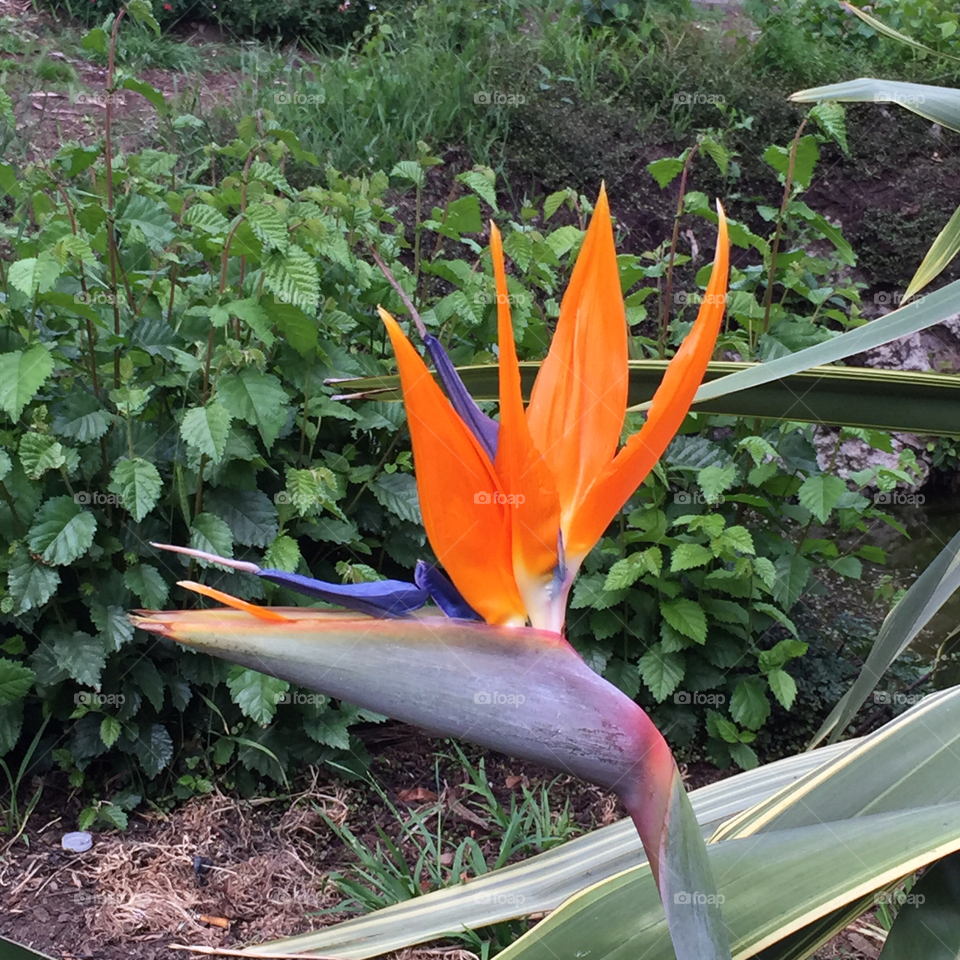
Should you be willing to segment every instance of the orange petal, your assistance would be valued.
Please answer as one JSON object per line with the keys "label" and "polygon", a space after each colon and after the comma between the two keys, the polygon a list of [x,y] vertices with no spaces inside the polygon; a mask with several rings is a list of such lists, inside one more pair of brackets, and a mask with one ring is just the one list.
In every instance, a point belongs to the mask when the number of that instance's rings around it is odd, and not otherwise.
{"label": "orange petal", "polygon": [[489,623],[519,625],[526,623],[526,612],[513,575],[511,529],[508,510],[493,467],[482,447],[457,413],[395,320],[380,308],[396,355],[412,441],[420,503],[426,532],[440,562],[467,602]]}
{"label": "orange petal", "polygon": [[557,482],[565,541],[575,513],[592,483],[616,454],[626,409],[628,388],[627,327],[606,192],[603,187],[561,305],[560,316],[550,350],[537,376],[528,410],[528,421],[533,441],[544,457]]}
{"label": "orange petal", "polygon": [[503,493],[508,496],[508,514],[512,530],[512,554],[515,579],[534,626],[547,627],[551,625],[547,591],[558,565],[559,501],[555,480],[543,458],[533,444],[524,411],[519,367],[515,348],[500,231],[492,223],[490,245],[497,291],[499,361],[500,427],[495,467]]}
{"label": "orange petal", "polygon": [[250,614],[259,619],[271,622],[292,622],[289,618],[274,611],[269,608],[256,605],[202,584],[191,581],[179,581],[178,585],[219,602],[227,606]]}
{"label": "orange petal", "polygon": [[600,538],[606,528],[623,505],[653,468],[679,428],[688,411],[711,358],[725,310],[729,263],[729,249],[727,227],[724,211],[718,202],[719,227],[716,255],[708,287],[696,321],[668,367],[655,394],[642,430],[631,437],[612,463],[600,473],[573,522],[567,548],[571,563],[584,556]]}

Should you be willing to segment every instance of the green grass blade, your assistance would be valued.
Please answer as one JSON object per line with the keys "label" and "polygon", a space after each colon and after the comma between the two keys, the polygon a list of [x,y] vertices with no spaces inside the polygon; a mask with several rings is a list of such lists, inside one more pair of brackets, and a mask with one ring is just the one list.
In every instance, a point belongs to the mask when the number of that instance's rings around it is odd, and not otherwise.
{"label": "green grass blade", "polygon": [[960,955],[960,854],[953,854],[937,862],[910,891],[909,897],[901,905],[882,952],[879,960],[913,960],[918,957],[927,960],[956,960]]}
{"label": "green grass blade", "polygon": [[712,840],[739,838],[823,822],[827,823],[874,813],[903,811],[915,806],[960,803],[960,686],[931,695],[871,735],[856,742],[848,750],[720,828]]}
{"label": "green grass blade", "polygon": [[[740,840],[734,840],[708,845],[714,874],[718,877],[724,912],[736,959],[749,957],[847,904],[960,848],[960,807],[960,803],[921,807],[772,832]],[[649,868],[632,869],[579,893],[499,955],[504,960],[554,960],[558,957],[590,956],[590,960],[674,960]]]}
{"label": "green grass blade", "polygon": [[812,102],[826,100],[854,102],[895,103],[931,121],[954,130],[960,130],[960,90],[950,88],[874,78],[859,78],[851,81],[802,90],[791,94],[788,99],[794,102]]}
{"label": "green grass blade", "polygon": [[829,734],[831,743],[836,741],[884,674],[947,600],[960,586],[960,533],[958,533],[925,570],[884,620],[865,663],[853,685],[835,706],[811,742],[809,748],[816,746]]}
{"label": "green grass blade", "polygon": [[890,27],[861,9],[845,2],[841,4],[847,11],[854,14],[879,33],[896,40],[922,52],[960,62],[960,58],[934,50],[926,46],[920,42]]}
{"label": "green grass blade", "polygon": [[934,241],[920,266],[911,280],[904,295],[904,299],[909,299],[935,279],[949,264],[960,251],[960,207],[958,207],[944,228]]}
{"label": "green grass blade", "polygon": [[0,936],[0,957],[3,960],[53,960],[46,954],[41,953],[23,945],[19,944]]}
{"label": "green grass blade", "polygon": [[[947,436],[960,434],[960,377],[933,373],[851,367],[817,366],[695,403],[694,411],[755,418],[770,418]],[[643,409],[658,387],[667,365],[667,360],[630,361],[629,398],[632,409]],[[497,400],[497,366],[485,365],[458,368],[465,385],[476,400]],[[376,400],[401,400],[398,378],[386,376],[349,381],[341,385],[361,392],[376,391]],[[765,377],[771,364],[713,361],[709,366],[704,379],[709,386],[733,375],[754,371]],[[524,393],[527,399],[540,364],[526,363],[520,365]]]}
{"label": "green grass blade", "polygon": [[[646,862],[636,831],[630,820],[623,820],[496,872],[444,890],[321,930],[255,947],[256,955],[271,956],[307,951],[359,960],[434,939],[446,932],[476,928],[530,914],[553,910],[583,887]],[[852,744],[842,744],[782,760],[693,791],[689,797],[703,832],[709,836],[722,821],[780,790],[785,785],[849,749]]]}

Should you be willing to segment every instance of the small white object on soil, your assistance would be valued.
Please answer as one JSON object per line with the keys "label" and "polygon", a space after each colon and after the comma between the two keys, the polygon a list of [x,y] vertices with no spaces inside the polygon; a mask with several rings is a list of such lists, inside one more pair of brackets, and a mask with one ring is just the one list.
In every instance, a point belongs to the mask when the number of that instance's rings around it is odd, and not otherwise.
{"label": "small white object on soil", "polygon": [[62,848],[65,850],[76,853],[81,853],[89,850],[92,846],[92,835],[87,832],[72,832],[64,835],[61,842]]}

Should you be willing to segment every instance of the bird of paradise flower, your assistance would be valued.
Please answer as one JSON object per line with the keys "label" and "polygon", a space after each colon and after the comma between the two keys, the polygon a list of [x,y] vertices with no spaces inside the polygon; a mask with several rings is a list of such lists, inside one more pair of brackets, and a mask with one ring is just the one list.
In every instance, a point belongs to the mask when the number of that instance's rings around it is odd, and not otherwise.
{"label": "bird of paradise flower", "polygon": [[[717,251],[708,288],[696,321],[665,373],[641,430],[620,447],[628,394],[628,333],[606,191],[602,189],[562,303],[556,331],[526,408],[522,397],[500,233],[492,224],[490,245],[497,295],[499,353],[499,422],[479,410],[436,338],[424,337],[443,390],[393,317],[380,309],[396,355],[411,436],[419,497],[427,536],[444,571],[420,561],[412,584],[393,580],[342,586],[180,547],[163,548],[239,570],[349,609],[261,608],[195,582],[181,584],[233,608],[135,613],[135,625],[198,649],[446,735],[457,736],[574,774],[616,791],[636,824],[665,908],[675,951],[680,960],[729,960],[730,950],[704,845],[670,749],[643,709],[590,669],[562,636],[568,594],[583,560],[662,455],[685,417],[711,357],[723,316],[728,272],[728,230],[720,204]],[[421,610],[431,599],[443,616]]]}

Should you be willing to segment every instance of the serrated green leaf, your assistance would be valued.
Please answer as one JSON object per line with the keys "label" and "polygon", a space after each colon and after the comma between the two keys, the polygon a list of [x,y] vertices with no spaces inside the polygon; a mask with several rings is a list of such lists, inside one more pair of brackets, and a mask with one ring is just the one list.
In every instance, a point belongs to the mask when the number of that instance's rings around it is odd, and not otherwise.
{"label": "serrated green leaf", "polygon": [[682,543],[673,548],[671,559],[671,572],[678,572],[702,566],[715,560],[713,552],[703,545],[694,543]]}
{"label": "serrated green leaf", "polygon": [[64,447],[51,435],[29,431],[21,437],[18,451],[20,460],[28,477],[33,480],[38,480],[47,470],[58,469],[66,464],[66,457]]}
{"label": "serrated green leaf", "polygon": [[722,494],[734,484],[736,477],[736,466],[731,463],[724,466],[711,465],[700,470],[697,475],[697,483],[703,493],[704,498],[710,503],[716,503],[721,502]]}
{"label": "serrated green leaf", "polygon": [[144,728],[141,726],[138,737],[134,742],[133,750],[139,761],[142,769],[148,778],[152,779],[168,766],[173,756],[173,741],[165,727],[157,723]]}
{"label": "serrated green leaf", "polygon": [[302,558],[297,541],[286,535],[280,535],[274,540],[265,553],[263,565],[268,568],[280,570],[287,572],[295,572],[299,566]]}
{"label": "serrated green leaf", "polygon": [[147,609],[159,609],[163,607],[167,600],[169,593],[169,586],[157,569],[150,564],[141,564],[128,568],[124,575],[124,584],[138,597]]}
{"label": "serrated green leaf", "polygon": [[222,488],[210,491],[206,498],[205,505],[208,511],[218,516],[228,524],[235,542],[248,546],[265,548],[275,541],[278,530],[278,516],[276,507],[265,494],[257,490],[228,490]]}
{"label": "serrated green leaf", "polygon": [[120,497],[125,508],[138,523],[156,506],[162,487],[162,481],[158,470],[152,463],[140,457],[124,459],[117,462],[111,474],[111,481],[109,489]]}
{"label": "serrated green leaf", "polygon": [[812,107],[810,114],[828,135],[835,139],[845,154],[849,155],[845,118],[845,110],[844,105],[836,101],[824,101]]}
{"label": "serrated green leaf", "polygon": [[63,269],[51,250],[40,252],[38,257],[22,259],[10,265],[6,274],[9,285],[31,299],[35,294],[48,292],[53,288]]}
{"label": "serrated green leaf", "polygon": [[37,344],[24,351],[17,351],[0,355],[0,408],[14,421],[18,420],[24,408],[31,400],[53,371],[54,363],[49,351],[43,346]]}
{"label": "serrated green leaf", "polygon": [[31,553],[39,555],[45,563],[57,566],[69,565],[86,553],[92,544],[98,526],[94,515],[85,511],[68,495],[50,499],[41,507],[28,534],[28,542]]}
{"label": "serrated green leaf", "polygon": [[676,158],[662,158],[647,165],[647,169],[657,182],[659,187],[663,189],[677,176],[682,172],[683,166],[683,162]]}
{"label": "serrated green leaf", "polygon": [[544,221],[549,220],[568,199],[569,195],[566,190],[561,190],[549,195],[544,202]]}
{"label": "serrated green leaf", "polygon": [[274,252],[265,257],[263,263],[263,272],[266,289],[270,290],[279,300],[298,306],[305,310],[315,310],[319,301],[319,281],[315,259],[298,246],[292,243],[285,252]]}
{"label": "serrated green leaf", "polygon": [[808,477],[802,484],[798,493],[798,497],[800,504],[811,512],[821,523],[825,523],[837,502],[847,491],[846,483],[838,477],[824,474]]}
{"label": "serrated green leaf", "polygon": [[[228,559],[233,557],[233,536],[230,528],[225,521],[210,513],[201,513],[195,517],[191,525],[191,548],[214,554]],[[197,561],[204,565],[206,561]]]}
{"label": "serrated green leaf", "polygon": [[180,431],[184,441],[211,459],[214,463],[219,464],[222,460],[230,428],[232,417],[224,404],[214,401],[206,405],[188,410],[181,423]]}
{"label": "serrated green leaf", "polygon": [[23,720],[23,701],[19,700],[7,705],[0,705],[0,758],[10,752],[16,745],[21,733]]}
{"label": "serrated green leaf", "polygon": [[51,648],[57,665],[81,685],[99,689],[101,674],[105,666],[106,660],[103,645],[99,638],[78,631],[69,636],[60,635],[54,640]]}
{"label": "serrated green leaf", "polygon": [[496,190],[494,180],[477,170],[462,172],[456,177],[459,181],[465,184],[490,206],[495,212],[499,211],[496,198]]}
{"label": "serrated green leaf", "polygon": [[18,615],[35,608],[42,607],[53,594],[60,582],[60,574],[30,557],[25,547],[21,547],[16,551],[8,573],[8,588],[16,603],[13,612]]}
{"label": "serrated green leaf", "polygon": [[122,731],[121,723],[113,717],[108,715],[101,720],[100,729],[100,737],[105,746],[109,748],[115,744]]}
{"label": "serrated green leaf", "polygon": [[703,608],[696,602],[687,598],[681,598],[662,600],[660,604],[660,610],[663,617],[670,625],[681,634],[702,645],[706,642],[707,634],[707,621]]}
{"label": "serrated green leaf", "polygon": [[685,675],[685,660],[682,654],[664,652],[660,644],[656,642],[641,658],[638,665],[640,674],[645,684],[657,701],[662,702],[676,690]]}
{"label": "serrated green leaf", "polygon": [[166,111],[167,105],[163,94],[159,89],[144,81],[131,77],[126,77],[121,85],[122,89],[134,91],[138,93],[150,102],[153,107],[162,115]]}
{"label": "serrated green leaf", "polygon": [[289,248],[290,244],[286,223],[275,205],[267,203],[255,203],[248,206],[245,215],[255,236],[261,241],[265,250],[277,250],[283,253]]}
{"label": "serrated green leaf", "polygon": [[766,674],[771,690],[784,709],[791,710],[797,694],[797,686],[792,676],[782,669],[775,669]]}
{"label": "serrated green leaf", "polygon": [[751,730],[758,730],[767,719],[770,713],[770,704],[760,679],[756,677],[749,677],[741,680],[735,689],[730,701],[730,713],[734,720],[739,724]]}
{"label": "serrated green leaf", "polygon": [[371,489],[378,501],[391,512],[402,519],[420,525],[422,520],[415,478],[409,474],[394,473],[382,475],[371,485]]}
{"label": "serrated green leaf", "polygon": [[288,682],[251,670],[237,666],[230,669],[227,681],[233,701],[238,705],[244,714],[257,723],[263,725],[269,723],[276,713],[278,705],[291,686]]}
{"label": "serrated green leaf", "polygon": [[717,551],[734,550],[752,557],[756,552],[752,535],[744,526],[734,525],[727,528],[711,542],[711,547]]}
{"label": "serrated green leaf", "polygon": [[133,638],[134,629],[128,618],[126,609],[118,605],[105,606],[96,602],[92,602],[90,610],[91,619],[100,633],[101,637],[108,652],[115,652]]}
{"label": "serrated green leaf", "polygon": [[182,215],[181,222],[185,225],[194,227],[207,233],[226,235],[230,228],[230,221],[212,205],[200,202],[195,202]]}
{"label": "serrated green leaf", "polygon": [[128,201],[119,206],[117,225],[123,236],[131,239],[141,236],[152,252],[159,254],[176,237],[176,225],[172,219],[167,205],[142,193],[132,193]]}
{"label": "serrated green leaf", "polygon": [[217,395],[226,406],[231,415],[257,427],[267,449],[271,448],[280,430],[286,421],[289,399],[278,378],[247,367],[238,374],[226,374],[220,377],[217,387]]}
{"label": "serrated green leaf", "polygon": [[262,303],[251,298],[233,301],[225,305],[230,315],[238,317],[248,325],[262,342],[268,347],[272,346],[276,339],[272,330],[273,321]]}
{"label": "serrated green leaf", "polygon": [[390,177],[399,177],[409,181],[422,188],[425,184],[425,173],[420,164],[412,160],[405,160],[397,163],[390,172]]}
{"label": "serrated green leaf", "polygon": [[136,662],[130,669],[130,674],[137,684],[142,692],[158,712],[162,709],[164,698],[164,685],[162,676],[152,660],[144,658]]}
{"label": "serrated green leaf", "polygon": [[32,687],[35,677],[35,673],[21,663],[4,658],[0,658],[0,706],[6,706],[26,695]]}
{"label": "serrated green leaf", "polygon": [[54,432],[63,437],[83,443],[89,443],[99,439],[110,429],[111,417],[96,397],[88,393],[80,392],[72,394],[56,407],[52,428]]}

